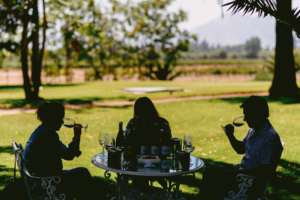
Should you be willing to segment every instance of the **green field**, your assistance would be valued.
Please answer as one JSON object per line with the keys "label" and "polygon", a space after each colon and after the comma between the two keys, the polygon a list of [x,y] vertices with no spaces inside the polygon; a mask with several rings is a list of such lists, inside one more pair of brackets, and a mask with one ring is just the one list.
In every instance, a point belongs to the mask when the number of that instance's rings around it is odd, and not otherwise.
{"label": "green field", "polygon": [[[142,94],[135,94],[122,92],[121,89],[125,87],[164,87],[181,88],[185,90],[182,92],[174,92],[171,96],[169,92],[165,92],[146,94],[152,99],[166,98],[173,97],[182,97],[200,95],[219,94],[228,93],[261,91],[264,92],[268,91],[269,87],[271,86],[271,82],[266,81],[260,82],[255,81],[243,82],[198,82],[200,81],[191,82],[150,81],[141,81],[137,82],[90,82],[78,84],[48,85],[44,85],[42,90],[40,92],[40,96],[47,100],[55,100],[64,103],[72,104],[87,103],[109,101],[134,100]],[[40,104],[40,102],[28,102],[24,100],[25,96],[22,86],[0,86],[0,106],[13,107],[20,107],[36,105]]]}
{"label": "green field", "polygon": [[[207,165],[217,165],[224,166],[228,164],[238,164],[243,157],[235,153],[220,126],[231,122],[234,117],[242,114],[242,110],[238,107],[246,98],[239,98],[205,100],[165,103],[155,104],[161,115],[170,121],[173,137],[183,137],[185,133],[193,134],[197,141],[195,150],[192,155],[199,157],[205,161]],[[269,189],[270,193],[270,199],[300,199],[300,157],[299,153],[300,149],[299,123],[300,119],[300,105],[295,103],[290,99],[275,99],[267,97],[270,108],[270,121],[279,134],[282,140],[285,140],[286,144],[280,164],[277,170],[277,177],[273,179]],[[77,110],[67,110],[66,115],[74,118],[79,122],[83,124],[89,123],[89,128],[87,132],[82,135],[81,149],[82,155],[72,161],[64,161],[64,168],[68,169],[81,166],[88,168],[95,178],[102,179],[104,171],[98,169],[91,164],[91,157],[101,151],[100,146],[97,141],[97,135],[99,131],[104,130],[108,131],[112,135],[116,135],[118,130],[118,122],[121,121],[127,123],[133,115],[133,106],[121,106],[116,107],[89,108]],[[0,190],[3,188],[13,173],[14,156],[12,155],[11,140],[16,140],[24,145],[32,132],[39,124],[34,114],[20,114],[22,115],[1,116],[0,141]],[[189,181],[190,176],[183,180],[184,185],[181,188],[188,199],[197,199],[196,195],[199,193],[199,185],[202,175],[202,171],[196,174],[197,181]],[[59,131],[60,138],[66,145],[72,140],[72,130],[64,128]],[[236,128],[236,136],[239,140],[244,138],[247,132],[247,127]],[[50,94],[54,94],[54,88],[50,87],[41,94],[50,98]],[[64,86],[56,93],[62,98],[69,96],[63,93]],[[89,88],[97,86],[93,84],[79,86]],[[210,87],[216,92],[221,91],[214,87]],[[78,87],[74,87],[72,91],[78,90]],[[130,95],[136,99],[138,95]],[[114,92],[110,92],[109,95],[113,96]],[[207,89],[206,93],[213,92]],[[153,94],[156,99],[158,94]],[[266,84],[262,89],[268,87]],[[121,95],[116,92],[116,96]],[[172,84],[180,84],[176,82]],[[202,83],[198,83],[200,87]],[[73,86],[65,86],[71,88]],[[122,83],[118,86],[121,87]]]}

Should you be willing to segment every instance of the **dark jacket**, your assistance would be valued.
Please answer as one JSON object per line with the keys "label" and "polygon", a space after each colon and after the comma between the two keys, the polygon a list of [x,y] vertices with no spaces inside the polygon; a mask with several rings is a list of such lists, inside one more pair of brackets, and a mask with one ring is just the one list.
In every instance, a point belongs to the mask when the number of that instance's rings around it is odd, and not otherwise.
{"label": "dark jacket", "polygon": [[[168,130],[167,130],[169,134],[170,138],[172,138],[172,135],[170,127],[168,121],[165,119],[160,117],[156,120],[153,120],[153,122],[147,123],[146,123],[148,127],[147,128],[150,132],[153,128],[154,122],[155,121],[160,125],[164,124],[166,121],[168,124]],[[125,130],[125,139],[128,135],[129,129],[129,125],[131,122],[135,123],[135,118],[132,118],[128,123]]]}
{"label": "dark jacket", "polygon": [[59,136],[56,131],[42,124],[42,125],[38,126],[36,130],[32,133],[28,141],[27,141],[23,157],[25,165],[27,169],[32,175],[39,176],[47,176],[60,175],[63,168],[62,159],[68,160],[72,160],[75,156],[79,157],[81,153],[79,147],[80,141],[72,141],[69,145],[69,147],[67,147],[59,140]]}

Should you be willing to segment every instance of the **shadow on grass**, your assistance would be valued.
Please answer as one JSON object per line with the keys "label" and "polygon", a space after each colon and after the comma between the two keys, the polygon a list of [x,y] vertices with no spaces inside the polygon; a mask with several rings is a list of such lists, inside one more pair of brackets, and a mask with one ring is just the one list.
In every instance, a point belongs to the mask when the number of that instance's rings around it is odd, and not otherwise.
{"label": "shadow on grass", "polygon": [[[44,84],[41,86],[46,87],[68,87],[82,85],[81,83],[66,83],[64,84]],[[5,90],[14,89],[23,89],[23,85],[2,85],[1,87],[0,85],[0,90],[4,90],[7,89]]]}
{"label": "shadow on grass", "polygon": [[[274,200],[285,199],[300,199],[300,163],[296,163],[281,159],[279,166],[280,170],[276,172],[276,175],[272,179],[271,183],[269,187],[270,195],[269,193],[268,199]],[[187,175],[187,176],[182,177],[181,181],[182,185],[188,186],[191,191],[196,189],[197,190],[201,190],[200,186],[201,184],[201,180],[198,175],[203,175],[204,169],[196,174],[197,178],[196,180],[191,176]],[[210,159],[201,159],[206,163],[206,167],[213,166],[218,166],[223,167],[230,166],[230,164],[222,162],[215,162]],[[199,200],[199,194],[194,195],[186,193],[183,193],[182,196],[190,200]]]}
{"label": "shadow on grass", "polygon": [[[275,97],[267,96],[263,96],[264,99],[269,103],[273,102],[277,103],[288,104],[296,104],[300,103],[300,99],[291,98],[287,97]],[[221,98],[220,100],[230,103],[238,103],[242,104],[245,100],[249,98],[250,96],[246,97],[242,97],[226,98]]]}
{"label": "shadow on grass", "polygon": [[128,99],[127,97],[123,96],[118,96],[120,97],[101,98],[94,97],[77,99],[76,98],[72,99],[54,99],[56,98],[50,99],[45,99],[41,101],[28,101],[24,99],[1,99],[0,101],[0,105],[2,105],[2,107],[6,107],[15,108],[13,107],[20,108],[24,107],[29,108],[36,108],[46,101],[56,101],[62,104],[70,104],[74,105],[83,104],[92,104],[93,102],[102,101],[107,101],[122,100],[126,100],[133,101],[136,99]]}
{"label": "shadow on grass", "polygon": [[[269,188],[270,194],[267,199],[277,200],[280,199],[300,199],[300,191],[299,189],[300,185],[299,181],[300,175],[300,163],[296,163],[292,162],[282,159],[279,164],[280,170],[276,172],[276,176],[272,180]],[[187,186],[191,192],[183,193],[182,196],[189,200],[199,200],[199,194],[190,194],[194,191],[198,191],[202,189],[200,188],[201,182],[200,176],[202,176],[204,170],[202,170],[196,174],[197,178],[196,180],[190,175],[183,176],[181,179],[181,184]],[[109,199],[107,196],[108,194],[113,195],[108,184],[113,182],[111,179],[107,179],[103,177],[98,176],[94,176],[93,178],[99,197],[104,200]],[[13,175],[13,168],[9,168],[6,166],[0,165],[0,186],[2,188],[8,184],[9,180]],[[207,167],[212,166],[218,166],[223,167],[230,166],[230,164],[223,162],[216,162],[210,159],[203,159]],[[4,149],[2,146],[2,153],[11,153],[6,146]]]}

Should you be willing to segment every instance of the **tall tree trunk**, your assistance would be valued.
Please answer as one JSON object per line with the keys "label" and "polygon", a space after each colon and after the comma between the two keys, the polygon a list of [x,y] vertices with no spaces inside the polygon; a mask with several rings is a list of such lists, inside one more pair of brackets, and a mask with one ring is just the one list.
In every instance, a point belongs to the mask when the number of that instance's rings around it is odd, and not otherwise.
{"label": "tall tree trunk", "polygon": [[38,100],[39,98],[38,96],[39,92],[39,88],[41,85],[41,68],[39,58],[40,58],[39,45],[39,19],[38,6],[38,2],[39,1],[35,0],[33,2],[33,7],[32,22],[34,26],[32,32],[32,39],[33,37],[32,44],[32,55],[31,59],[32,67],[32,80],[34,89],[33,92],[33,96],[34,100]]}
{"label": "tall tree trunk", "polygon": [[22,21],[23,27],[22,37],[21,46],[21,61],[23,77],[23,86],[26,100],[32,100],[33,96],[33,94],[31,88],[30,80],[28,74],[28,40],[27,36],[28,30],[28,16],[26,15],[22,16],[24,17]]}
{"label": "tall tree trunk", "polygon": [[[293,43],[292,28],[289,26],[284,24],[277,21],[276,24],[276,38],[275,61],[275,65],[273,82],[271,87],[269,91],[271,96],[278,96],[295,97],[299,97],[299,89],[296,82],[296,77],[295,64],[293,52]],[[277,0],[277,7],[279,15],[287,15],[287,14],[291,15],[291,10],[292,4],[291,0]]]}

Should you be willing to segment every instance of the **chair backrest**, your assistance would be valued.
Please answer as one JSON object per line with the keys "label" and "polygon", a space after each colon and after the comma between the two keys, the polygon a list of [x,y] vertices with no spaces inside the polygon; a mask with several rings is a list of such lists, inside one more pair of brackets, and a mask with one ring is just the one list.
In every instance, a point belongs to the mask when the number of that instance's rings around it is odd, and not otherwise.
{"label": "chair backrest", "polygon": [[17,144],[13,139],[12,144],[14,153],[17,165],[18,165],[18,167],[21,177],[23,178],[24,173],[23,170],[23,148],[21,144]]}

